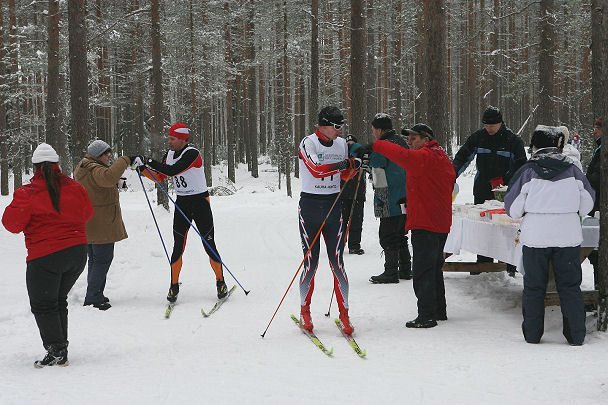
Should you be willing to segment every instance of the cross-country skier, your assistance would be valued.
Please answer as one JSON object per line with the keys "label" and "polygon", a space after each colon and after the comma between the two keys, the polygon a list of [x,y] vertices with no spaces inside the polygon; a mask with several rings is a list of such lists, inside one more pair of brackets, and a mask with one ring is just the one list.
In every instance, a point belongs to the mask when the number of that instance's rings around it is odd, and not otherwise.
{"label": "cross-country skier", "polygon": [[[302,184],[299,206],[299,227],[304,255],[310,248],[310,252],[304,263],[304,270],[300,278],[301,310],[301,324],[304,329],[312,331],[313,327],[310,311],[310,304],[314,286],[314,278],[318,264],[320,247],[318,242],[309,248],[315,236],[321,227],[332,272],[334,276],[334,287],[344,333],[348,335],[354,333],[348,314],[348,280],[344,266],[343,257],[344,242],[340,204],[335,204],[330,214],[329,211],[339,194],[341,177],[345,179],[351,178],[361,166],[361,160],[357,158],[349,158],[346,141],[339,137],[344,124],[344,118],[339,108],[330,106],[322,109],[318,116],[318,127],[314,134],[304,137],[299,146],[299,161]],[[326,222],[322,226],[323,220],[327,216]]]}
{"label": "cross-country skier", "polygon": [[[201,154],[198,150],[188,144],[189,130],[184,123],[175,123],[170,128],[168,135],[169,150],[162,159],[162,163],[150,158],[141,157],[142,164],[155,171],[154,176],[159,183],[167,177],[172,177],[177,195],[176,203],[190,221],[195,223],[197,228],[207,243],[203,244],[216,278],[217,295],[219,299],[224,298],[228,291],[224,280],[221,260],[214,239],[214,228],[213,219]],[[182,257],[190,224],[176,208],[174,213],[173,228],[174,246],[171,258],[171,283],[167,298],[168,302],[176,302],[179,291],[179,276],[182,266]],[[150,174],[140,166],[139,170],[149,178]]]}

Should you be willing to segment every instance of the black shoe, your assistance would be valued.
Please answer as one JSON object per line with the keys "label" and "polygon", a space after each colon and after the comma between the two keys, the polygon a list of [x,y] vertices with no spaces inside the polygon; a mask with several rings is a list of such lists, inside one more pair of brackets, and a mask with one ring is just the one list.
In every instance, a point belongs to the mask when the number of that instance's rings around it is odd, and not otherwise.
{"label": "black shoe", "polygon": [[100,310],[104,311],[109,309],[110,307],[111,309],[111,304],[108,303],[110,302],[104,302],[100,303],[92,304],[94,305],[92,306]]}
{"label": "black shoe", "polygon": [[179,292],[179,284],[181,283],[174,283],[176,284],[171,284],[170,287],[169,291],[167,295],[167,300],[172,303],[176,302]]}
{"label": "black shoe", "polygon": [[44,358],[40,360],[35,361],[34,366],[36,368],[42,368],[48,366],[56,366],[64,367],[69,365],[67,354],[67,348],[59,349],[54,348],[52,344],[48,350]]}
{"label": "black shoe", "polygon": [[435,319],[435,320],[440,321],[446,321],[448,320],[447,315],[445,312],[441,312],[439,313],[438,313]]}
{"label": "black shoe", "polygon": [[353,254],[362,255],[365,253],[363,249],[359,248],[349,248],[349,254]]}
{"label": "black shoe", "polygon": [[104,311],[110,308],[111,308],[111,304],[109,304],[109,299],[108,301],[104,301],[100,303],[90,303],[85,302],[83,306],[87,306],[91,305],[96,308],[100,310]]}
{"label": "black shoe", "polygon": [[103,302],[109,303],[110,301],[108,297],[104,296],[103,297]]}
{"label": "black shoe", "polygon": [[228,292],[227,286],[223,280],[216,282],[217,291],[217,295],[218,299],[221,299],[227,296]]}
{"label": "black shoe", "polygon": [[376,284],[384,284],[399,283],[399,279],[396,274],[392,276],[388,275],[387,276],[385,272],[381,274],[376,276],[371,276],[369,280],[371,283]]}
{"label": "black shoe", "polygon": [[425,320],[418,318],[414,320],[406,322],[406,327],[409,328],[431,328],[437,326],[437,322],[433,319],[429,319]]}

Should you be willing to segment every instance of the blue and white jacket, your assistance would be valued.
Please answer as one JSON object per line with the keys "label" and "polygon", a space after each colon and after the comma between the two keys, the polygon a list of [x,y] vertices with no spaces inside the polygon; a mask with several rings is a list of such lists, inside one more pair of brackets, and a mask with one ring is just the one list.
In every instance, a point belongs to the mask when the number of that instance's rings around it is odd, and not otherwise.
{"label": "blue and white jacket", "polygon": [[522,218],[520,240],[523,245],[536,248],[559,247],[571,247],[580,245],[583,241],[580,217],[587,215],[593,208],[595,193],[584,174],[566,157],[556,148],[541,148],[514,175],[504,198],[506,213],[514,219]]}

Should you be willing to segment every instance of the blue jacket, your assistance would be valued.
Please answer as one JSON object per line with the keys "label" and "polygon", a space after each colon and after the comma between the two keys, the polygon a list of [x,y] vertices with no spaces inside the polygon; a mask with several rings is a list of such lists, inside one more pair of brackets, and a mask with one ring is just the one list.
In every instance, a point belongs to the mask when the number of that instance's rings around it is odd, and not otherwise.
{"label": "blue jacket", "polygon": [[[406,173],[404,169],[377,152],[370,153],[370,166],[372,169],[372,181],[374,189],[374,208],[375,216],[380,218],[403,215],[400,204],[406,198]],[[394,143],[404,148],[408,148],[405,138],[397,134],[394,130],[390,130],[379,139]],[[351,155],[361,146],[356,144],[351,147]]]}

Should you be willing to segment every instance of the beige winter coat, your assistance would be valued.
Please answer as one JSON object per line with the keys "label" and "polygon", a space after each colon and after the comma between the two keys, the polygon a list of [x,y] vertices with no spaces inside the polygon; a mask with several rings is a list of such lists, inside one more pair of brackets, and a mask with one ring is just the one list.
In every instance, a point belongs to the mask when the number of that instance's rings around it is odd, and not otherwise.
{"label": "beige winter coat", "polygon": [[122,218],[117,185],[118,181],[130,163],[129,157],[125,156],[120,157],[109,167],[88,153],[78,164],[74,171],[74,179],[86,189],[92,202],[94,210],[94,216],[86,223],[87,239],[89,244],[103,244],[116,242],[128,237]]}

